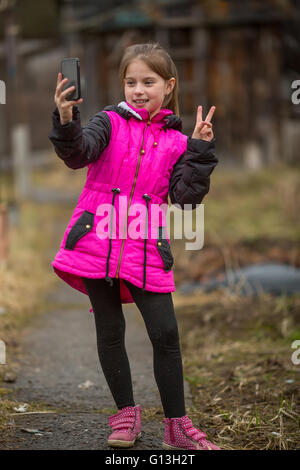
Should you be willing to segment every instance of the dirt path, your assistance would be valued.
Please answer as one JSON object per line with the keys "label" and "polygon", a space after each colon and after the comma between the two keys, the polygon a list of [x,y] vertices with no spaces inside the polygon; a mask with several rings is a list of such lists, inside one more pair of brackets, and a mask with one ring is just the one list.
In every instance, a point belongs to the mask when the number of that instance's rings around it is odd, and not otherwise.
{"label": "dirt path", "polygon": [[[87,296],[76,291],[60,280],[57,289],[48,296],[49,310],[44,314],[38,317],[24,333],[21,342],[22,353],[16,382],[8,385],[14,392],[14,398],[24,403],[44,404],[46,410],[53,409],[54,413],[36,414],[18,414],[13,417],[5,439],[0,442],[0,449],[109,449],[106,444],[107,437],[111,430],[107,423],[107,418],[115,407],[99,363],[96,346],[96,337],[93,314],[89,312],[90,304]],[[162,410],[158,389],[154,379],[152,363],[152,346],[148,337],[144,323],[135,304],[123,305],[126,322],[126,345],[131,366],[135,400],[142,405],[144,410],[155,408]],[[163,435],[163,413],[143,423],[143,437],[133,449],[160,449]],[[186,405],[191,407],[191,399],[188,384],[186,384]],[[25,429],[39,429],[40,435],[21,431]],[[88,380],[94,384],[87,388],[79,388]]]}

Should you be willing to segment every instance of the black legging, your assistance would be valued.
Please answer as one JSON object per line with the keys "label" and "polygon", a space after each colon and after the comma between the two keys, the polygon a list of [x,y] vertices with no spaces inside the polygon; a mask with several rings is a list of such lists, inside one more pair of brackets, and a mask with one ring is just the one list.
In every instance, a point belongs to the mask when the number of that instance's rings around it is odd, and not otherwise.
{"label": "black legging", "polygon": [[[129,282],[125,281],[138,308],[142,314],[153,349],[153,363],[155,379],[159,390],[163,408],[166,417],[180,417],[185,415],[183,372],[178,330],[171,293],[160,293],[145,291]],[[125,347],[125,322],[120,295],[120,282],[118,278],[113,279],[112,287],[103,279],[96,279],[82,278],[93,308],[96,328],[98,353],[103,372],[118,409],[128,406],[135,406],[132,384],[130,367]]]}

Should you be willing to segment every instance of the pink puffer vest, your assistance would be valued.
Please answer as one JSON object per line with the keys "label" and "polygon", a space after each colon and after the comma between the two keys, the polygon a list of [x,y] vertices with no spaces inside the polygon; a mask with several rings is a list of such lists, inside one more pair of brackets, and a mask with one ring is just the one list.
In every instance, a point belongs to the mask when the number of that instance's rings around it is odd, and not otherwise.
{"label": "pink puffer vest", "polygon": [[[148,111],[144,108],[138,109],[123,101],[120,105],[132,113],[132,117],[127,120],[114,111],[105,111],[109,116],[111,124],[111,136],[109,144],[96,161],[88,165],[86,181],[62,240],[60,248],[52,263],[55,273],[72,287],[87,294],[82,278],[106,278],[108,290],[114,278],[120,278],[120,293],[122,303],[133,303],[133,299],[123,279],[127,280],[138,287],[155,292],[171,292],[175,290],[172,268],[173,262],[166,225],[166,213],[168,206],[168,196],[169,182],[174,165],[187,148],[187,136],[174,129],[163,129],[165,117],[173,112],[164,108],[150,120]],[[163,203],[159,217],[153,216],[152,205],[157,208]]]}

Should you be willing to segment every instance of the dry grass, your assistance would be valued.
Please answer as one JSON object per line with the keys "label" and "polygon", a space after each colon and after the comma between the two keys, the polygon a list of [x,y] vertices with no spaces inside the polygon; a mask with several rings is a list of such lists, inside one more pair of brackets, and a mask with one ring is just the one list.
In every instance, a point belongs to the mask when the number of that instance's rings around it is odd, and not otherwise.
{"label": "dry grass", "polygon": [[61,190],[72,193],[80,191],[83,187],[86,177],[87,167],[75,171],[69,168],[64,164],[62,160],[58,158],[56,154],[53,151],[50,155],[51,163],[47,169],[47,178],[45,178],[45,171],[35,171],[32,177],[33,184],[47,188]]}
{"label": "dry grass", "polygon": [[298,449],[300,436],[299,366],[292,363],[291,356],[294,350],[290,348],[293,340],[300,337],[299,321],[300,317],[300,296],[274,298],[266,294],[256,298],[241,298],[219,292],[211,294],[190,296],[187,304],[184,296],[174,295],[176,312],[181,333],[181,342],[183,351],[185,379],[190,383],[194,402],[194,409],[190,411],[196,424],[202,429],[223,449]]}
{"label": "dry grass", "polygon": [[[5,342],[6,350],[6,365],[0,365],[0,380],[6,379],[8,375],[14,375],[18,367],[15,358],[19,352],[19,341],[24,329],[35,316],[45,312],[44,295],[54,284],[55,278],[49,269],[47,254],[50,244],[49,220],[46,213],[37,206],[29,202],[24,202],[20,207],[20,219],[18,225],[10,226],[10,249],[7,261],[0,266],[0,305],[3,310],[0,316],[0,338]],[[17,403],[3,399],[6,390],[3,386],[0,396],[0,425],[5,421],[9,411]]]}
{"label": "dry grass", "polygon": [[300,167],[291,168],[282,164],[273,167],[251,172],[230,172],[224,173],[216,171],[211,178],[211,188],[208,196],[204,199],[205,209],[205,222],[206,242],[220,243],[245,240],[272,239],[299,241],[300,237],[299,210],[300,200]]}
{"label": "dry grass", "polygon": [[189,280],[198,281],[207,281],[210,276],[218,277],[223,270],[237,269],[251,263],[272,262],[286,263],[296,267],[300,267],[300,221],[299,217],[300,197],[300,168],[290,168],[282,165],[251,173],[243,172],[213,173],[211,179],[211,188],[209,194],[203,199],[204,209],[204,247],[200,250],[186,250],[185,243],[189,240],[170,240],[175,261],[175,279],[176,283]]}
{"label": "dry grass", "polygon": [[[227,289],[212,292],[184,295],[174,294],[174,301],[181,333],[185,376],[190,384],[194,400],[194,409],[190,411],[196,423],[224,449],[298,449],[300,440],[300,419],[299,380],[300,366],[292,363],[292,342],[296,339],[300,340],[300,296],[285,296],[277,297],[262,293],[257,297],[241,297],[238,285],[231,292]],[[215,173],[212,178],[210,194],[205,201],[205,244],[203,249],[197,252],[184,250],[183,241],[172,241],[175,263],[175,281],[205,281],[212,277],[222,279],[222,273],[253,263],[270,262],[286,263],[296,267],[300,267],[300,244],[299,205],[300,186],[299,169],[280,166],[253,173]]]}
{"label": "dry grass", "polygon": [[10,250],[7,262],[1,264],[0,269],[0,282],[1,286],[0,299],[0,305],[5,309],[6,313],[0,316],[0,334],[2,338],[7,339],[6,335],[22,324],[26,323],[30,317],[42,304],[41,300],[44,293],[48,291],[54,278],[49,270],[47,254],[45,255],[49,249],[49,232],[47,232],[47,215],[37,206],[28,202],[22,204],[20,211],[20,223],[16,226],[10,226]]}

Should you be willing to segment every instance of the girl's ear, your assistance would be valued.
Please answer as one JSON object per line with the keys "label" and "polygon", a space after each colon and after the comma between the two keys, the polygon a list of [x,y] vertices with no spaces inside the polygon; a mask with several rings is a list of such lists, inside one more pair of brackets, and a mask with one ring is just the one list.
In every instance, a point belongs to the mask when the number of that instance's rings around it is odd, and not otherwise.
{"label": "girl's ear", "polygon": [[172,91],[175,85],[175,79],[173,76],[168,82],[167,88],[168,92],[169,95]]}

